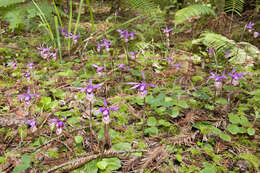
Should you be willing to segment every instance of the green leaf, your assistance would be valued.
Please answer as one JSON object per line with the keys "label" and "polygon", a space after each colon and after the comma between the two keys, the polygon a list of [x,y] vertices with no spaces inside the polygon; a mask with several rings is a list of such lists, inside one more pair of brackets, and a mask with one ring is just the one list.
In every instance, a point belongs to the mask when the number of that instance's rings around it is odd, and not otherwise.
{"label": "green leaf", "polygon": [[230,124],[230,126],[229,124],[227,128],[230,133],[234,135],[240,132],[240,128],[236,125],[234,124]]}
{"label": "green leaf", "polygon": [[83,138],[82,136],[75,136],[75,142],[78,144],[82,143],[84,139]]}
{"label": "green leaf", "polygon": [[119,159],[115,157],[113,158],[105,158],[101,160],[103,161],[99,161],[97,164],[97,167],[102,170],[106,170],[113,171],[118,169],[121,168],[121,163]]}
{"label": "green leaf", "polygon": [[216,173],[217,171],[217,170],[216,166],[213,165],[207,162],[205,162],[202,164],[206,167],[199,172],[202,173]]}
{"label": "green leaf", "polygon": [[144,133],[146,134],[153,135],[157,135],[158,133],[158,128],[154,126],[153,127],[147,128],[145,129]]}
{"label": "green leaf", "polygon": [[158,124],[163,126],[167,127],[171,126],[171,123],[162,119],[161,118],[158,122]]}
{"label": "green leaf", "polygon": [[198,16],[209,15],[216,16],[215,12],[210,8],[206,6],[199,4],[194,4],[196,5],[191,5],[185,8],[183,8],[175,13],[175,25],[177,25],[181,24],[190,19]]}
{"label": "green leaf", "polygon": [[97,163],[97,167],[102,170],[105,170],[108,165],[108,163],[106,161],[102,160],[103,161],[100,161]]}
{"label": "green leaf", "polygon": [[252,154],[246,153],[241,153],[238,157],[243,159],[250,163],[252,166],[253,164],[253,167],[257,170],[259,170],[259,158],[256,156]]}
{"label": "green leaf", "polygon": [[24,155],[21,157],[22,163],[18,165],[14,168],[13,173],[19,173],[24,171],[28,169],[31,165],[31,159],[28,155]]}
{"label": "green leaf", "polygon": [[225,141],[231,141],[231,137],[229,135],[222,133],[221,132],[220,137],[221,139]]}
{"label": "green leaf", "polygon": [[97,166],[98,160],[96,159],[93,160],[84,165],[84,171],[87,173],[97,173],[98,171],[98,167]]}
{"label": "green leaf", "polygon": [[228,116],[229,117],[229,121],[234,124],[239,124],[240,122],[240,117],[238,115],[230,113]]}
{"label": "green leaf", "polygon": [[171,111],[170,117],[171,116],[173,118],[174,118],[178,117],[179,113],[179,110],[177,108],[173,108]]}
{"label": "green leaf", "polygon": [[25,2],[25,0],[1,0],[0,3],[0,7],[6,7],[10,5],[13,5],[18,3]]}
{"label": "green leaf", "polygon": [[24,164],[29,164],[30,165],[32,160],[30,159],[32,158],[27,155],[22,155],[21,159]]}
{"label": "green leaf", "polygon": [[186,101],[184,101],[182,100],[178,102],[178,106],[179,106],[185,109],[189,108],[189,107]]}
{"label": "green leaf", "polygon": [[157,122],[156,118],[154,117],[149,117],[147,121],[147,125],[150,126],[156,126]]}
{"label": "green leaf", "polygon": [[204,80],[203,77],[199,76],[192,76],[192,81],[195,82],[203,81]]}
{"label": "green leaf", "polygon": [[130,143],[126,143],[122,142],[120,143],[116,143],[118,144],[113,145],[111,149],[116,151],[125,150],[131,150],[131,148],[132,148]]}
{"label": "green leaf", "polygon": [[182,160],[182,156],[180,154],[176,154],[176,158],[181,164]]}
{"label": "green leaf", "polygon": [[224,105],[228,104],[227,103],[227,99],[223,98],[217,98],[216,101],[216,103]]}
{"label": "green leaf", "polygon": [[243,115],[241,115],[240,118],[240,124],[246,127],[250,127],[253,125],[248,121],[247,117],[246,117]]}
{"label": "green leaf", "polygon": [[255,129],[251,128],[248,128],[247,131],[248,134],[251,135],[251,136],[255,134]]}

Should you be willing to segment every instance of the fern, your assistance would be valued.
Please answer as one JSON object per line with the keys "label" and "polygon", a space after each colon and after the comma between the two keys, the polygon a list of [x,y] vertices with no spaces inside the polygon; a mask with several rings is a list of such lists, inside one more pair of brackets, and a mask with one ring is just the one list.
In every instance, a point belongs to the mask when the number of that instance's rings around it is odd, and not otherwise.
{"label": "fern", "polygon": [[25,0],[1,0],[0,3],[0,7],[6,7],[12,5],[14,5],[20,3],[25,2]]}
{"label": "fern", "polygon": [[258,60],[259,56],[258,56],[260,52],[258,48],[251,44],[247,42],[241,42],[237,43],[233,40],[231,40],[221,35],[215,33],[207,32],[202,34],[201,34],[200,38],[196,40],[193,40],[193,44],[199,43],[203,44],[209,48],[213,48],[215,52],[218,57],[224,56],[224,52],[228,50],[231,51],[228,58],[232,58],[229,61],[235,64],[242,64],[246,62],[247,58],[251,57],[257,60]]}
{"label": "fern", "polygon": [[239,14],[237,15],[241,15],[241,13],[243,10],[245,2],[244,0],[226,0],[225,7],[225,11],[228,12],[233,12]]}
{"label": "fern", "polygon": [[158,6],[157,5],[156,2],[155,4],[153,0],[124,0],[123,3],[125,3],[128,7],[138,9],[144,10],[151,9],[149,10],[154,9]]}
{"label": "fern", "polygon": [[182,9],[176,12],[175,17],[175,25],[177,25],[183,23],[188,20],[194,17],[207,15],[211,15],[215,17],[216,15],[214,11],[210,8],[206,6],[198,4],[194,5],[192,5]]}
{"label": "fern", "polygon": [[[34,6],[32,2],[30,2],[22,4],[18,3],[22,0],[12,0],[8,5],[6,8],[0,8],[0,15],[4,17],[2,18],[9,23],[9,29],[13,30],[20,27],[25,27],[28,29],[30,25],[33,20],[31,19],[33,19],[39,15],[39,13],[35,6]],[[38,4],[42,11],[44,11],[44,12],[48,19],[52,19],[52,13],[54,13],[54,9],[53,8],[47,1],[42,1],[44,2],[39,2]],[[2,0],[0,2],[0,6],[8,3],[2,3]],[[4,1],[6,1],[7,0],[3,0]],[[15,4],[17,5],[12,5]]]}

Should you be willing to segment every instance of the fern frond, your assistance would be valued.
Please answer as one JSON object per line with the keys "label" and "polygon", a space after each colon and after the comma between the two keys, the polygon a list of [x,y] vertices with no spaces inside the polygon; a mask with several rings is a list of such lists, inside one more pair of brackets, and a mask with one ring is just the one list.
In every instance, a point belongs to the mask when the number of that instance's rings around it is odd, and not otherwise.
{"label": "fern frond", "polygon": [[195,4],[182,9],[176,12],[175,17],[175,25],[177,25],[183,23],[188,20],[194,17],[207,15],[211,15],[215,17],[216,15],[214,11],[210,8],[206,6],[198,4]]}
{"label": "fern frond", "polygon": [[233,12],[239,14],[237,15],[241,15],[241,13],[243,10],[245,2],[244,0],[226,0],[225,7],[225,11],[228,12]]}
{"label": "fern frond", "polygon": [[12,5],[16,5],[14,4],[25,2],[25,0],[1,0],[0,3],[0,7],[6,7]]}
{"label": "fern frond", "polygon": [[156,2],[155,4],[153,0],[124,0],[125,4],[129,5],[127,6],[131,8],[146,10],[145,9],[147,10],[148,9],[155,9],[157,6]]}
{"label": "fern frond", "polygon": [[247,58],[251,57],[255,59],[259,59],[259,54],[260,52],[258,48],[251,44],[247,42],[243,42],[237,43],[233,40],[231,40],[219,34],[208,32],[201,34],[200,38],[196,40],[193,41],[193,44],[200,42],[209,48],[213,48],[215,52],[218,57],[224,56],[224,52],[228,50],[231,51],[231,52],[227,58],[231,58],[229,61],[235,64],[242,64],[246,62]]}

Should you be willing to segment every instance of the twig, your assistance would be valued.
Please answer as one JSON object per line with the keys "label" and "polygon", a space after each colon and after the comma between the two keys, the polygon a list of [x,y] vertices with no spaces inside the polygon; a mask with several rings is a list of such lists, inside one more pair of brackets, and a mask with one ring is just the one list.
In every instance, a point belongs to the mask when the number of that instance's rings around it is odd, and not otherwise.
{"label": "twig", "polygon": [[143,152],[147,152],[147,150],[131,150],[127,151],[111,151],[94,155],[78,158],[71,161],[69,161],[54,167],[48,170],[43,172],[44,173],[49,173],[54,171],[65,166],[72,164],[77,164],[73,166],[61,171],[62,172],[67,172],[77,168],[87,163],[88,162],[97,158],[112,157],[116,156],[120,154],[128,153]]}

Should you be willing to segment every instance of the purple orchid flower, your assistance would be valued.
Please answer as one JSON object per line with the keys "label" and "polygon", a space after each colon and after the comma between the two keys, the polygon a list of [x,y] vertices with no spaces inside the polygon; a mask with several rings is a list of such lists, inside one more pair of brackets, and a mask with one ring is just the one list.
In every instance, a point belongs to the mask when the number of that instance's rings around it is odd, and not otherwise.
{"label": "purple orchid flower", "polygon": [[94,85],[92,84],[92,80],[90,77],[89,82],[90,83],[86,83],[87,87],[78,88],[80,89],[80,92],[85,92],[86,94],[87,101],[88,100],[92,102],[93,102],[94,98],[94,90],[102,86],[104,84],[100,84]]}
{"label": "purple orchid flower", "polygon": [[129,38],[133,39],[133,38],[136,33],[134,31],[130,33],[129,32],[128,30],[123,30],[119,29],[117,30],[120,34],[121,39],[122,38],[125,38],[125,42],[128,42]]}
{"label": "purple orchid flower", "polygon": [[59,27],[59,29],[61,33],[65,38],[66,39],[73,39],[74,43],[76,44],[79,38],[80,38],[80,34],[76,35],[75,35],[72,33],[68,33],[68,30],[66,29],[62,29],[64,28]]}
{"label": "purple orchid flower", "polygon": [[129,54],[131,55],[131,59],[134,60],[135,60],[137,55],[136,52],[132,51],[130,51]]}
{"label": "purple orchid flower", "polygon": [[125,64],[120,64],[117,66],[121,69],[125,69]]}
{"label": "purple orchid flower", "polygon": [[214,49],[210,48],[208,50],[209,57],[210,56],[214,53]]}
{"label": "purple orchid flower", "polygon": [[80,38],[80,34],[76,35],[72,34],[74,33],[70,33],[66,35],[65,38],[65,39],[69,39],[69,38],[73,39],[74,43],[76,44],[79,38]]}
{"label": "purple orchid flower", "polygon": [[180,64],[177,63],[172,65],[175,66],[178,70],[180,68]]}
{"label": "purple orchid flower", "polygon": [[100,52],[102,47],[104,47],[108,53],[110,46],[113,44],[111,42],[105,39],[103,39],[100,41],[101,42],[97,44],[97,51]]}
{"label": "purple orchid flower", "polygon": [[259,32],[255,31],[257,32],[254,32],[253,37],[256,38],[259,36]]}
{"label": "purple orchid flower", "polygon": [[102,73],[101,73],[104,68],[104,66],[100,67],[96,64],[92,64],[92,68],[93,67],[97,68],[96,72],[100,75],[102,75]]}
{"label": "purple orchid flower", "polygon": [[31,74],[28,70],[26,73],[22,73],[22,76],[26,78],[28,82],[29,81],[30,81]]}
{"label": "purple orchid flower", "polygon": [[111,122],[110,115],[110,111],[116,111],[120,108],[118,106],[114,107],[108,107],[107,103],[105,98],[103,98],[104,107],[102,107],[96,112],[99,113],[101,112],[103,116],[102,120],[105,124],[109,124],[110,120]]}
{"label": "purple orchid flower", "polygon": [[225,56],[227,59],[232,52],[229,50],[228,50],[224,52],[225,54]]}
{"label": "purple orchid flower", "polygon": [[20,95],[18,95],[18,99],[21,101],[25,101],[25,102],[29,107],[31,105],[30,100],[31,100],[35,97],[39,97],[41,95],[31,94],[30,95],[30,90],[31,92],[30,87],[28,87],[27,91],[28,92]]}
{"label": "purple orchid flower", "polygon": [[236,86],[240,83],[239,82],[238,80],[241,78],[244,78],[245,75],[247,75],[247,73],[239,73],[235,71],[235,67],[233,67],[231,74],[229,71],[228,75],[230,75],[232,79],[231,81],[233,81],[231,83],[235,86]]}
{"label": "purple orchid flower", "polygon": [[35,132],[37,129],[36,124],[38,124],[40,123],[34,120],[28,120],[27,119],[26,124],[28,124],[32,132]]}
{"label": "purple orchid flower", "polygon": [[36,49],[41,50],[39,52],[41,56],[43,59],[50,58],[56,59],[56,53],[52,53],[51,51],[51,47],[48,47],[48,45],[45,49],[44,44],[40,44],[42,45]]}
{"label": "purple orchid flower", "polygon": [[146,97],[147,93],[147,89],[148,85],[150,87],[156,87],[156,85],[150,84],[146,82],[145,81],[145,76],[143,71],[141,71],[142,75],[143,81],[139,83],[134,82],[130,82],[126,84],[135,85],[129,89],[133,89],[138,88],[139,92],[138,90],[140,96],[143,98]]}
{"label": "purple orchid flower", "polygon": [[58,27],[59,30],[63,36],[67,36],[68,34],[68,30],[65,28]]}
{"label": "purple orchid flower", "polygon": [[214,79],[215,80],[214,84],[216,88],[221,88],[222,86],[222,81],[223,79],[227,79],[226,74],[225,76],[225,72],[224,70],[222,76],[217,75],[219,74],[214,74],[213,72],[209,73],[212,75],[207,79]]}
{"label": "purple orchid flower", "polygon": [[[167,57],[166,59],[167,63],[169,63],[170,64],[174,57],[172,55],[171,57]],[[165,59],[164,58],[164,60],[165,60]]]}
{"label": "purple orchid flower", "polygon": [[62,133],[62,130],[64,126],[64,122],[56,118],[53,118],[49,120],[49,126],[52,128],[54,128],[54,124],[55,125],[57,129],[56,130],[56,134],[59,135]]}
{"label": "purple orchid flower", "polygon": [[163,28],[163,32],[165,33],[166,37],[169,37],[169,33],[175,28],[169,28],[168,30],[167,26],[164,30]]}
{"label": "purple orchid flower", "polygon": [[248,29],[249,32],[252,32],[252,28],[255,24],[251,22],[249,22],[249,23],[244,26]]}
{"label": "purple orchid flower", "polygon": [[17,67],[17,63],[13,62],[10,62],[6,65],[12,67],[14,69],[18,68]]}
{"label": "purple orchid flower", "polygon": [[30,69],[32,69],[34,65],[34,64],[35,63],[31,62],[27,64],[27,67]]}

